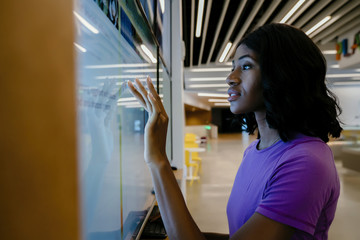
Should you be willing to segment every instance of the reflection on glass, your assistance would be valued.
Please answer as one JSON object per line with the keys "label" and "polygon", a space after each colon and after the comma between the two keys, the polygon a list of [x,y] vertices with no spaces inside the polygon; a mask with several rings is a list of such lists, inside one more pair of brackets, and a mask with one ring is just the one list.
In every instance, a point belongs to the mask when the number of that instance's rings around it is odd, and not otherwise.
{"label": "reflection on glass", "polygon": [[155,9],[154,0],[140,0],[140,3],[144,11],[150,25],[151,26],[153,26],[154,20],[154,15]]}
{"label": "reflection on glass", "polygon": [[160,50],[163,51],[163,19],[165,11],[165,3],[166,2],[157,0],[156,16],[155,33],[156,38],[160,45]]}
{"label": "reflection on glass", "polygon": [[126,14],[120,8],[117,0],[76,0],[74,15],[77,32],[76,40],[74,44],[77,54],[77,82],[79,149],[79,169],[81,181],[83,235],[85,239],[129,239],[136,233],[137,229],[154,199],[151,193],[152,188],[150,175],[143,158],[143,136],[147,115],[143,109],[132,96],[124,83],[128,80],[133,80],[137,78],[144,82],[148,74],[156,82],[156,65],[149,54],[156,58],[156,54],[150,51],[144,51],[142,44],[149,49],[155,48],[144,44]]}

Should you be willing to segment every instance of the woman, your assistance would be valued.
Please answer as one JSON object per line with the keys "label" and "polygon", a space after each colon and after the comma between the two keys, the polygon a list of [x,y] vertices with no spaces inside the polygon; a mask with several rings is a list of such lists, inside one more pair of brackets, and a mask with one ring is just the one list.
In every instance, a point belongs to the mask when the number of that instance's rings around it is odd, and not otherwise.
{"label": "woman", "polygon": [[238,116],[240,124],[246,126],[248,132],[253,134],[256,129],[259,137],[247,149],[236,177],[227,208],[230,235],[201,233],[189,213],[173,175],[165,153],[165,140],[168,117],[150,79],[146,80],[150,93],[136,80],[137,89],[129,81],[128,86],[133,94],[150,114],[145,133],[145,159],[150,168],[158,202],[164,223],[170,239],[265,239],[327,239],[327,233],[334,216],[340,188],[339,181],[331,151],[326,144],[330,136],[338,137],[342,129],[337,118],[340,110],[333,96],[325,86],[326,62],[318,47],[300,30],[284,24],[272,24],[261,27],[244,38],[237,49],[233,61],[233,69],[227,79],[230,107],[231,111]]}

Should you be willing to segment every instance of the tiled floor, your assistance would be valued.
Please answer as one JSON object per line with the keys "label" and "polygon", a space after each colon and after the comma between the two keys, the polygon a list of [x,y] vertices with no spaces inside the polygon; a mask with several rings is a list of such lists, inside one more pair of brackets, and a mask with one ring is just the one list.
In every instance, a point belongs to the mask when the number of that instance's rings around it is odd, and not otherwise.
{"label": "tiled floor", "polygon": [[[200,153],[202,160],[201,179],[193,182],[192,186],[188,181],[186,195],[187,203],[191,213],[199,227],[204,232],[213,232],[228,233],[228,227],[226,213],[226,206],[236,172],[241,162],[243,152],[248,145],[255,137],[243,136],[240,134],[220,134],[218,139],[211,139],[207,144],[202,146],[207,148],[206,153]],[[360,240],[360,173],[343,168],[340,161],[337,159],[336,163],[341,182],[341,193],[335,218],[329,232],[329,240]]]}

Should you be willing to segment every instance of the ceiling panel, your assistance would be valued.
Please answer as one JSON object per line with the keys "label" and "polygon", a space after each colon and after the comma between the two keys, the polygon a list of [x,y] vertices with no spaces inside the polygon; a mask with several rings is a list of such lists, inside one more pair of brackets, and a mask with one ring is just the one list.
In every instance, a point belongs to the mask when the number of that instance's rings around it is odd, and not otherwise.
{"label": "ceiling panel", "polygon": [[[195,36],[196,25],[199,0],[183,0],[183,39],[185,44],[186,52],[184,63],[185,69],[185,90],[192,92],[203,92],[224,93],[226,88],[225,79],[231,68],[227,60],[231,60],[236,48],[236,46],[243,36],[259,26],[273,22],[280,22],[285,16],[299,1],[297,0],[219,0],[204,0],[204,9],[202,21],[202,30],[200,38]],[[309,30],[318,22],[326,16],[330,15],[332,18],[320,28],[309,35],[320,48],[325,50],[330,49],[334,49],[334,44],[338,35],[346,29],[359,25],[360,13],[360,0],[305,0],[300,6],[288,19],[286,23],[293,25],[305,31]],[[330,67],[336,65],[335,55],[327,55],[329,69],[332,73],[336,72],[355,73],[359,69],[350,69],[342,70]],[[222,64],[218,61],[228,42],[234,43]],[[215,72],[214,68],[229,68],[228,72],[224,71]],[[211,71],[193,72],[192,69],[212,69]],[[209,88],[204,84],[212,84]],[[342,78],[337,81],[346,80],[346,78]]]}

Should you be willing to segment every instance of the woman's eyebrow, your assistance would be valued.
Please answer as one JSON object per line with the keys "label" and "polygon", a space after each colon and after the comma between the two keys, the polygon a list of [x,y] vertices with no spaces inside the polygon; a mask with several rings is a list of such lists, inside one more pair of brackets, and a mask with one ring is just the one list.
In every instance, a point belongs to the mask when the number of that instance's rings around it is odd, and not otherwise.
{"label": "woman's eyebrow", "polygon": [[249,54],[245,54],[247,55],[244,55],[240,57],[236,60],[233,60],[232,61],[233,66],[235,63],[235,61],[238,61],[242,59],[247,57],[253,59],[254,60]]}
{"label": "woman's eyebrow", "polygon": [[252,59],[253,59],[249,54],[245,54],[247,55],[244,55],[238,58],[237,61],[242,59],[248,57]]}

